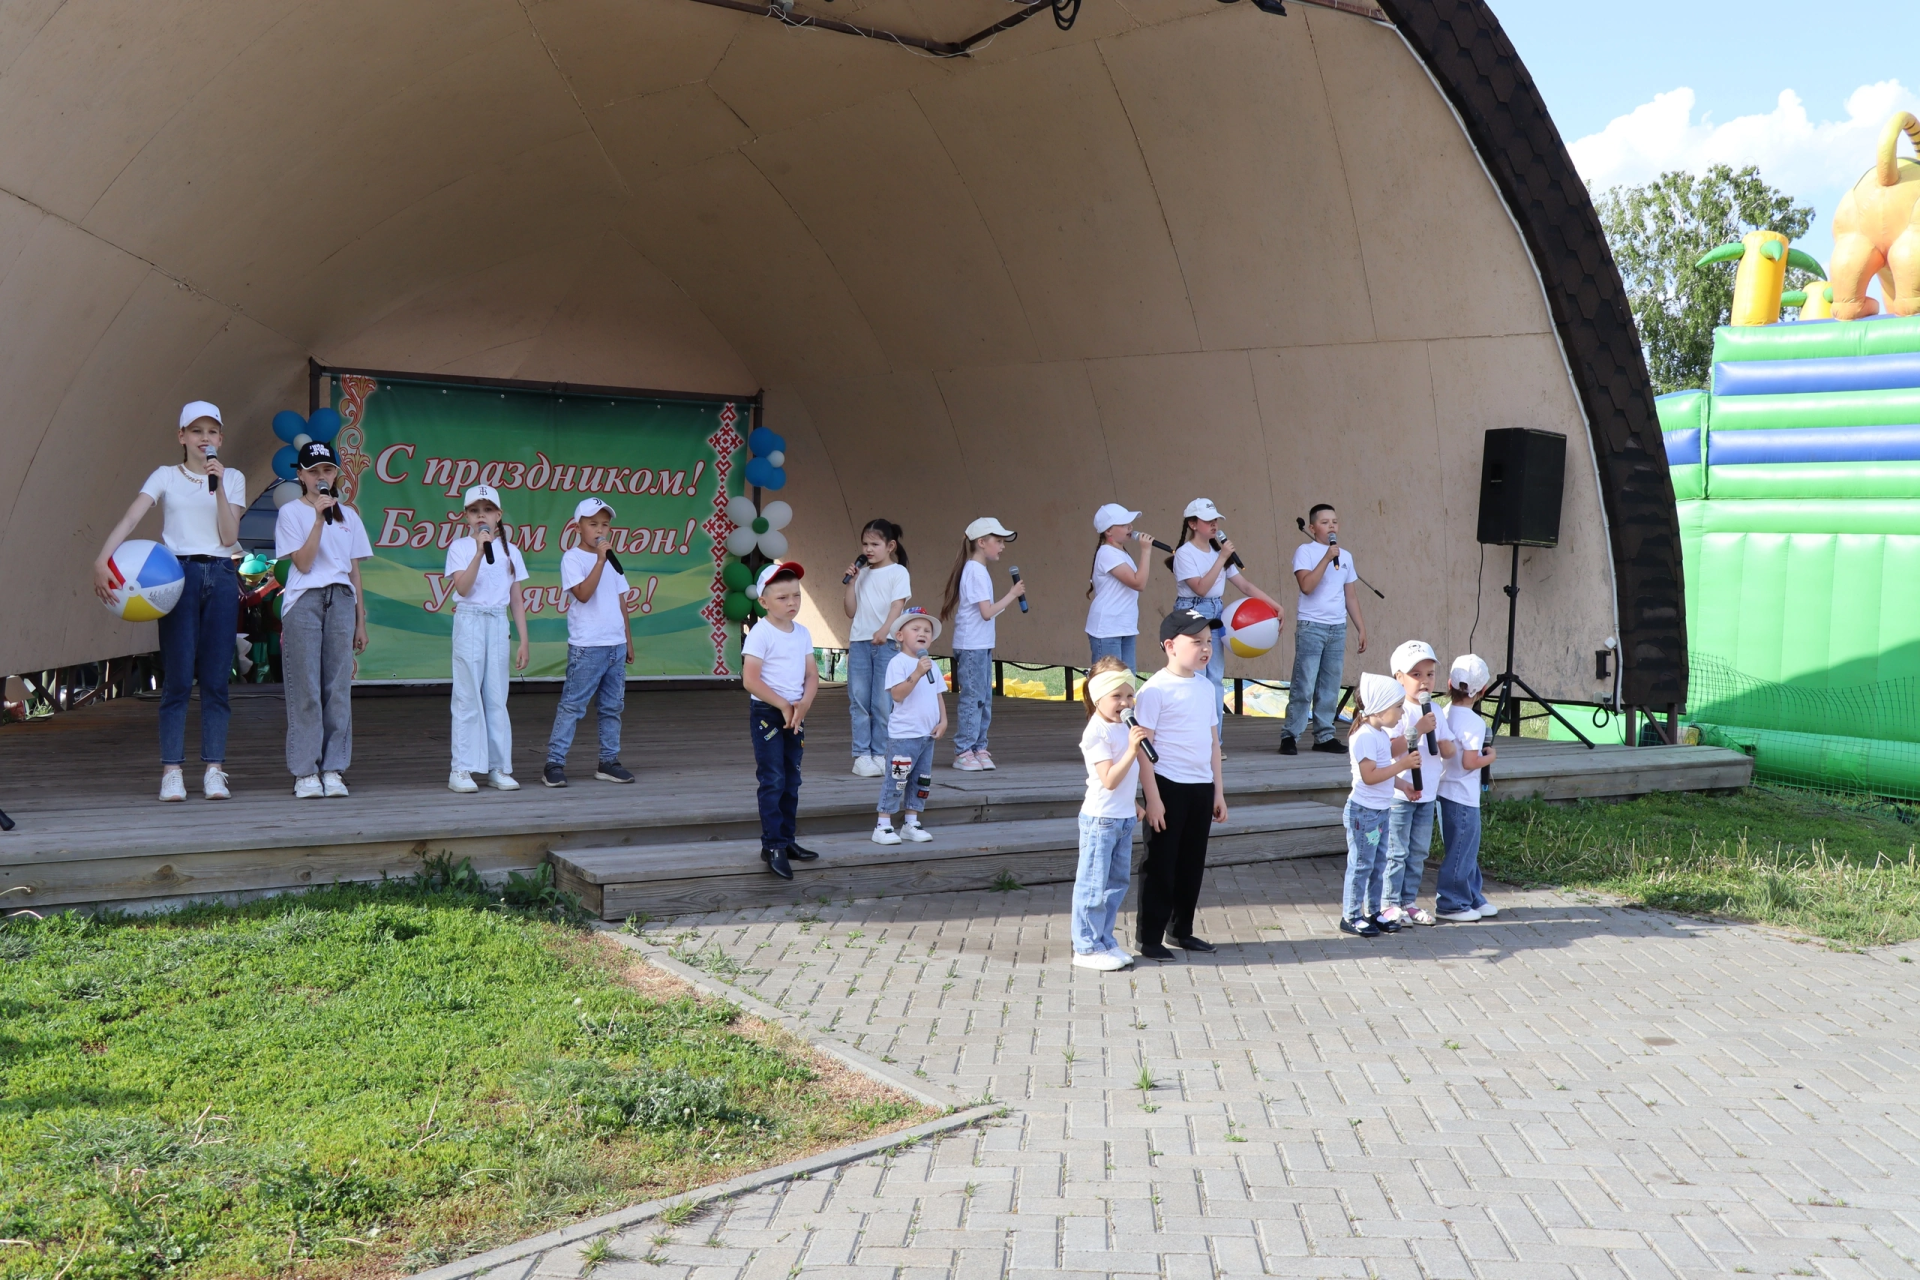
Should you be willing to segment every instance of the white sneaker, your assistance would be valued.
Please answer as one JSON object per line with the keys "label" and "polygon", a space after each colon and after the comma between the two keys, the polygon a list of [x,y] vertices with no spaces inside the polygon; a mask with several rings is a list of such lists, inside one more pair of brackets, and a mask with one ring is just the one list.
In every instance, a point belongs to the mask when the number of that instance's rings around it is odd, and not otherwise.
{"label": "white sneaker", "polygon": [[485,777],[486,785],[496,790],[505,792],[516,791],[520,789],[520,785],[511,774],[496,770],[490,770]]}
{"label": "white sneaker", "polygon": [[854,759],[852,767],[853,776],[870,777],[877,777],[882,774],[883,768],[879,756],[861,756]]}
{"label": "white sneaker", "polygon": [[1119,946],[1115,946],[1106,953],[1120,960],[1122,968],[1134,964],[1136,957]]}
{"label": "white sneaker", "polygon": [[889,846],[902,844],[901,835],[891,826],[876,825],[871,837],[873,843]]}
{"label": "white sneaker", "polygon": [[1476,907],[1479,918],[1495,918],[1498,914],[1498,910],[1496,906],[1490,902],[1483,902]]}
{"label": "white sneaker", "polygon": [[976,753],[968,752],[956,756],[952,766],[956,771],[981,771],[984,767],[979,761]]}
{"label": "white sneaker", "polygon": [[1097,971],[1110,972],[1124,968],[1128,962],[1122,960],[1112,952],[1101,952],[1089,954],[1076,953],[1072,960],[1073,966]]}
{"label": "white sneaker", "polygon": [[348,797],[349,793],[348,789],[339,771],[325,771],[321,778],[325,797],[330,798]]}
{"label": "white sneaker", "polygon": [[448,783],[448,789],[454,792],[464,794],[476,793],[479,788],[472,778],[470,771],[456,768],[450,771]]}
{"label": "white sneaker", "polygon": [[187,799],[183,769],[177,767],[164,769],[158,798],[163,802],[183,802]]}
{"label": "white sneaker", "polygon": [[296,780],[293,793],[295,798],[322,798],[324,794],[323,786],[320,777],[316,774],[303,777]]}
{"label": "white sneaker", "polygon": [[1482,917],[1482,913],[1476,909],[1470,907],[1462,911],[1454,912],[1436,912],[1437,919],[1450,922],[1465,923],[1477,921]]}
{"label": "white sneaker", "polygon": [[907,821],[902,832],[905,839],[916,842],[928,842],[933,839],[932,835],[916,821]]}
{"label": "white sneaker", "polygon": [[984,749],[979,749],[973,754],[980,769],[990,771],[997,768],[988,751]]}
{"label": "white sneaker", "polygon": [[205,771],[203,778],[203,795],[208,800],[225,800],[230,798],[227,775],[224,771],[210,764]]}

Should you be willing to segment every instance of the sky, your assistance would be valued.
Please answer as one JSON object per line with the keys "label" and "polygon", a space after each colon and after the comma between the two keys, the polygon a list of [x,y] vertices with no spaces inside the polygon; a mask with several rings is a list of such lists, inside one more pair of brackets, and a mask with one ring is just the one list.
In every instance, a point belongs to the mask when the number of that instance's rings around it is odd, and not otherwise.
{"label": "sky", "polygon": [[1872,165],[1874,145],[1889,114],[1904,109],[1920,115],[1920,4],[1912,0],[1824,0],[1820,5],[1767,0],[1611,0],[1601,4],[1551,0],[1489,0],[1533,76],[1583,177],[1597,192],[1615,184],[1638,184],[1674,168],[1701,171],[1715,163],[1757,164],[1767,182],[1815,209],[1815,222],[1799,246],[1828,264],[1832,248],[1831,216],[1842,194]]}

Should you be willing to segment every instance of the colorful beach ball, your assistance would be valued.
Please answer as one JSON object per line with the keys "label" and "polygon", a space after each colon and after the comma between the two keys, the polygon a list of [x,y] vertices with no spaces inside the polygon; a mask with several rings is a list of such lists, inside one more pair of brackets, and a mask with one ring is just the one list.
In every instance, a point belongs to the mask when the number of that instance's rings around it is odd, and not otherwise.
{"label": "colorful beach ball", "polygon": [[1225,627],[1225,640],[1231,652],[1242,659],[1263,656],[1278,644],[1280,632],[1279,618],[1275,609],[1265,602],[1251,597],[1243,597],[1227,608],[1222,616]]}
{"label": "colorful beach ball", "polygon": [[167,614],[179,601],[184,587],[184,571],[174,554],[156,542],[136,539],[123,542],[108,560],[113,582],[114,602],[106,607],[117,616],[131,622],[154,621]]}

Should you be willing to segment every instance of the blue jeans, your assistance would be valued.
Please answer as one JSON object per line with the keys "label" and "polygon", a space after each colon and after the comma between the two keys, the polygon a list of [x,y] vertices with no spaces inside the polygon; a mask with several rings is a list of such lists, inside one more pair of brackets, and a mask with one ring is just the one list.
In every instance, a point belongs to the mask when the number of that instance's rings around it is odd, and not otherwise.
{"label": "blue jeans", "polygon": [[1110,656],[1120,659],[1129,671],[1138,671],[1135,659],[1137,637],[1133,635],[1111,637],[1089,636],[1090,650],[1090,664],[1098,661],[1101,657]]}
{"label": "blue jeans", "polygon": [[1435,801],[1410,801],[1396,790],[1389,822],[1389,848],[1386,879],[1385,904],[1409,908],[1415,904],[1430,851]]}
{"label": "blue jeans", "polygon": [[749,698],[749,722],[756,767],[758,808],[762,827],[763,848],[784,849],[794,844],[797,826],[797,795],[801,782],[801,765],[804,747],[804,729],[798,732],[789,731],[780,712],[759,700]]}
{"label": "blue jeans", "polygon": [[1118,948],[1113,929],[1130,881],[1135,818],[1099,817],[1083,813],[1079,817],[1079,856],[1072,898],[1070,934],[1075,954],[1096,954]]}
{"label": "blue jeans", "polygon": [[577,724],[584,715],[589,701],[597,694],[599,717],[599,762],[615,761],[619,756],[625,687],[625,645],[581,646],[569,645],[565,678],[547,753],[548,764],[563,765],[572,745]]}
{"label": "blue jeans", "polygon": [[1387,856],[1387,833],[1390,811],[1367,808],[1350,799],[1343,809],[1343,820],[1348,846],[1348,856],[1343,897],[1343,918],[1352,921],[1379,914]]}
{"label": "blue jeans", "polygon": [[[1226,647],[1224,641],[1225,633],[1222,627],[1216,626],[1210,631],[1211,655],[1204,673],[1216,688],[1216,702],[1225,709],[1224,662]],[[1175,609],[1192,609],[1218,621],[1224,610],[1223,597],[1197,597],[1178,595],[1175,601]]]}
{"label": "blue jeans", "polygon": [[1299,621],[1296,630],[1296,649],[1289,688],[1289,700],[1283,729],[1287,736],[1297,738],[1304,734],[1311,716],[1316,741],[1329,741],[1335,737],[1334,713],[1338,704],[1346,639],[1346,623],[1330,624]]}
{"label": "blue jeans", "polygon": [[955,649],[952,663],[953,681],[957,690],[954,747],[957,754],[987,748],[992,712],[993,682],[992,649]]}
{"label": "blue jeans", "polygon": [[[931,776],[934,738],[929,737],[893,738],[883,753],[883,781],[878,813],[889,815],[900,810],[903,795],[908,812],[923,812],[927,801],[919,786],[919,778]],[[910,762],[904,765],[899,763],[903,758]]]}
{"label": "blue jeans", "polygon": [[852,726],[852,754],[854,758],[883,755],[886,751],[889,739],[887,725],[894,705],[884,683],[887,666],[899,650],[896,642],[851,641],[849,645],[847,682]]}
{"label": "blue jeans", "polygon": [[1481,815],[1479,807],[1444,798],[1438,800],[1445,855],[1439,872],[1436,905],[1440,912],[1458,912],[1483,905],[1487,900],[1482,891],[1482,879],[1478,859],[1481,836]]}
{"label": "blue jeans", "polygon": [[221,558],[210,561],[181,560],[185,583],[177,605],[157,621],[165,674],[159,713],[160,747],[163,765],[184,765],[186,711],[196,677],[201,687],[201,759],[208,763],[224,762],[230,717],[228,682],[236,655],[235,638],[238,628],[238,577],[233,561]]}

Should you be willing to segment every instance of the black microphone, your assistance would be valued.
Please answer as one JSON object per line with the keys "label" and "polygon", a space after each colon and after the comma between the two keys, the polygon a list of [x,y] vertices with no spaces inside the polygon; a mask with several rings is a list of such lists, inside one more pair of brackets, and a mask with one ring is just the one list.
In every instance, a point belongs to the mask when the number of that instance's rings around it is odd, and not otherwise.
{"label": "black microphone", "polygon": [[854,563],[855,569],[844,575],[842,581],[843,585],[851,584],[860,567],[866,566],[869,558],[863,553],[856,557]]}
{"label": "black microphone", "polygon": [[[1013,583],[1017,585],[1021,582],[1021,575],[1018,567],[1013,565],[1010,569],[1010,577]],[[1030,612],[1027,598],[1023,594],[1019,599],[1019,608],[1022,613]]]}
{"label": "black microphone", "polygon": [[616,554],[609,548],[606,558],[607,564],[617,574],[623,574],[624,570]]}
{"label": "black microphone", "polygon": [[[1141,748],[1151,763],[1158,763],[1159,757],[1156,749],[1150,740],[1142,739],[1140,744]],[[1128,708],[1122,712],[1121,722],[1130,730],[1137,726],[1137,722],[1133,708]]]}
{"label": "black microphone", "polygon": [[[1437,756],[1439,752],[1436,744],[1436,732],[1430,728],[1425,735],[1427,752]],[[1423,693],[1420,704],[1423,716],[1432,715],[1432,706],[1430,698]]]}
{"label": "black microphone", "polygon": [[[483,548],[486,562],[490,565],[494,563],[493,542],[490,540],[483,544]],[[490,535],[494,532],[491,526],[483,526]]]}
{"label": "black microphone", "polygon": [[1156,538],[1150,538],[1149,541],[1154,548],[1172,555],[1175,551],[1174,547]]}
{"label": "black microphone", "polygon": [[4,811],[0,811],[0,832],[10,831],[14,829],[16,824]]}
{"label": "black microphone", "polygon": [[[209,492],[217,495],[220,490],[220,483],[218,478],[210,474],[208,478],[209,486]],[[203,450],[203,457],[209,462],[217,460],[217,447],[209,446]]]}
{"label": "black microphone", "polygon": [[[322,517],[323,523],[334,523],[343,520],[336,506],[331,505],[322,510]],[[335,496],[334,491],[331,487],[324,485],[319,485],[316,492],[323,496]]]}
{"label": "black microphone", "polygon": [[[1244,563],[1238,553],[1236,552],[1228,557],[1227,566],[1237,568],[1244,568]],[[1212,548],[1217,551],[1221,549],[1221,541],[1217,536],[1209,540]]]}

